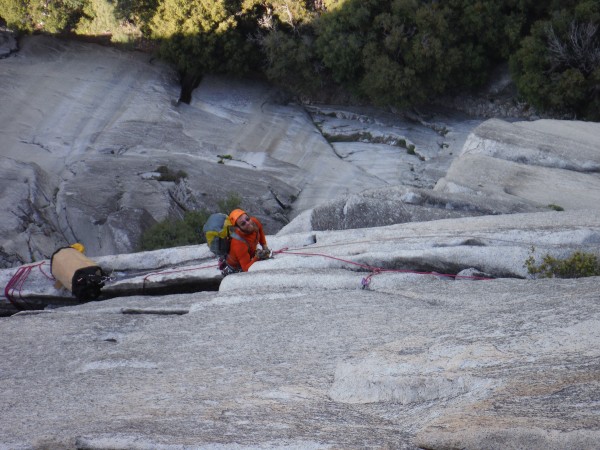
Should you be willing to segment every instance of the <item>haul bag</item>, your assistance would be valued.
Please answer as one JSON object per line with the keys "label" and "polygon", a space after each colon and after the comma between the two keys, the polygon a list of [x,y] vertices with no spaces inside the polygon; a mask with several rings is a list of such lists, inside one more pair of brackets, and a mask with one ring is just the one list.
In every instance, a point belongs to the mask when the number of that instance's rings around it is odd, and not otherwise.
{"label": "haul bag", "polygon": [[101,289],[104,285],[104,274],[100,266],[77,250],[71,247],[65,247],[57,250],[51,257],[51,272],[54,277],[59,283],[70,291],[78,300],[82,301],[95,300],[100,296]]}

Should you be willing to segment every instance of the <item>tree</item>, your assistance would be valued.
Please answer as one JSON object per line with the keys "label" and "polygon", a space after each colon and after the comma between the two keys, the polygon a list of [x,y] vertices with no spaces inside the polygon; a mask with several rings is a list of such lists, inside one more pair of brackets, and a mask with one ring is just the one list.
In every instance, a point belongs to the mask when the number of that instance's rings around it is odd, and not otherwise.
{"label": "tree", "polygon": [[455,89],[477,86],[485,81],[494,63],[508,55],[523,23],[523,14],[508,14],[514,12],[506,3],[489,0],[451,0],[447,2],[422,2],[415,0],[382,1],[378,0],[350,0],[324,13],[316,23],[316,52],[333,79],[378,105],[406,106],[421,103]]}
{"label": "tree", "polygon": [[8,26],[15,29],[28,32],[39,30],[51,33],[58,33],[71,29],[77,22],[81,16],[83,9],[87,2],[86,0],[71,0],[43,1],[37,2],[22,0],[0,0],[0,16],[6,21]]}
{"label": "tree", "polygon": [[156,12],[149,25],[152,37],[161,42],[160,55],[175,64],[183,76],[198,80],[204,73],[230,73],[245,74],[251,70],[256,49],[246,38],[238,16],[241,6],[238,2],[219,0],[163,0],[159,5]]}
{"label": "tree", "polygon": [[9,28],[19,30],[27,30],[32,29],[32,26],[28,10],[28,4],[23,0],[0,0],[0,19],[4,20]]}
{"label": "tree", "polygon": [[141,237],[139,246],[141,251],[145,251],[189,245],[196,245],[205,242],[205,238],[202,232],[202,227],[208,218],[210,214],[205,210],[186,212],[183,219],[177,221],[168,219],[155,224],[144,232]]}
{"label": "tree", "polygon": [[521,95],[528,101],[540,109],[560,113],[570,113],[582,118],[597,120],[600,116],[600,4],[593,0],[572,2],[571,8],[555,11],[550,19],[537,21],[532,28],[531,35],[524,39],[520,48],[511,58],[511,68]]}

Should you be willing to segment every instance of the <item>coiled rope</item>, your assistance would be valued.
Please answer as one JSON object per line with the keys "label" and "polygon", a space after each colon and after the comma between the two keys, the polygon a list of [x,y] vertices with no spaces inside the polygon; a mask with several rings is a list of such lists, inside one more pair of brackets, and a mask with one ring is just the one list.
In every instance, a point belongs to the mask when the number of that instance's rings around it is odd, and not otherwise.
{"label": "coiled rope", "polygon": [[[33,268],[37,267],[44,276],[50,280],[54,280],[54,278],[46,273],[41,267],[47,262],[43,261],[39,263],[20,267],[8,282],[4,290],[4,295],[14,307],[20,310],[27,309],[33,309],[31,305],[28,304],[22,296],[23,287]],[[15,298],[15,291],[17,291],[20,302],[17,302]]]}

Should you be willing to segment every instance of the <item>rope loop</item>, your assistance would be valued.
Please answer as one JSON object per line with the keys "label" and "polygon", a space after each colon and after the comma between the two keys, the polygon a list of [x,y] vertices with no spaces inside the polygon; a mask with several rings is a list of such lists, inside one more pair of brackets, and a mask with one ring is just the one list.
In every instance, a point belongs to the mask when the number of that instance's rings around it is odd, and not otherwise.
{"label": "rope loop", "polygon": [[[47,278],[53,280],[54,278],[45,273],[41,266],[45,264],[45,260],[39,263],[19,267],[15,273],[11,278],[5,287],[4,294],[10,303],[16,308],[20,310],[24,309],[23,305],[28,309],[34,309],[22,298],[22,291],[26,281],[34,267],[38,267],[41,273]],[[21,303],[17,302],[15,295],[16,290]]]}

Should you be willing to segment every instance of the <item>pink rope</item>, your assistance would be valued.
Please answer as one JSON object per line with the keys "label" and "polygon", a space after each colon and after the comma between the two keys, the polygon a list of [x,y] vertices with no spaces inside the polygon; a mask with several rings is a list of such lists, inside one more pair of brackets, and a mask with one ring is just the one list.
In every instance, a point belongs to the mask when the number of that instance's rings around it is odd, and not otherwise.
{"label": "pink rope", "polygon": [[19,299],[28,307],[31,308],[25,301],[22,296],[22,291],[25,283],[31,272],[34,267],[38,267],[41,273],[47,278],[52,280],[54,278],[45,273],[42,267],[45,263],[45,261],[39,262],[41,263],[20,267],[11,278],[5,287],[4,292],[5,297],[9,300],[10,303],[18,309],[22,309],[21,305],[15,300],[15,291],[17,291]]}
{"label": "pink rope", "polygon": [[372,266],[341,258],[335,257],[330,255],[319,253],[315,253],[297,252],[289,251],[287,247],[272,252],[275,254],[287,254],[303,256],[317,256],[335,260],[360,267],[371,271],[371,274],[361,280],[363,290],[368,287],[373,276],[383,272],[404,273],[438,276],[464,279],[485,280],[491,280],[494,278],[473,276],[464,276],[453,274],[446,274],[434,272],[430,272],[398,269],[386,269]]}

